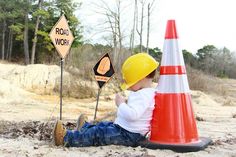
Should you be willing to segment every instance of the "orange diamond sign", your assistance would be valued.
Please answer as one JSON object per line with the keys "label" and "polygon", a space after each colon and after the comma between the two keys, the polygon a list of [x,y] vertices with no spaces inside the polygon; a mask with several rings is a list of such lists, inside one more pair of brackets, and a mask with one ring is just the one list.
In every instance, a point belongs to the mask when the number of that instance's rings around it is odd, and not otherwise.
{"label": "orange diamond sign", "polygon": [[61,58],[65,58],[69,52],[69,51],[74,39],[73,35],[70,30],[68,25],[67,20],[63,14],[58,21],[54,26],[51,31],[49,35],[57,51],[61,57]]}
{"label": "orange diamond sign", "polygon": [[99,88],[102,88],[106,82],[107,83],[109,81],[115,72],[112,64],[111,61],[110,57],[108,53],[107,53],[105,54],[104,54],[96,64],[93,69],[94,70],[95,78],[99,86]]}

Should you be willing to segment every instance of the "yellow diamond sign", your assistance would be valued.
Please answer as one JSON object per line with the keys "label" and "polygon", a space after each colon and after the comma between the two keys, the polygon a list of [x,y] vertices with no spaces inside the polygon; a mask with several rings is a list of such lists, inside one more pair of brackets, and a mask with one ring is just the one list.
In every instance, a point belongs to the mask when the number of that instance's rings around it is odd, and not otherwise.
{"label": "yellow diamond sign", "polygon": [[66,56],[69,52],[71,45],[72,44],[74,39],[73,35],[70,30],[68,25],[67,20],[63,14],[58,21],[54,26],[51,31],[49,35],[53,43],[61,58],[65,58]]}

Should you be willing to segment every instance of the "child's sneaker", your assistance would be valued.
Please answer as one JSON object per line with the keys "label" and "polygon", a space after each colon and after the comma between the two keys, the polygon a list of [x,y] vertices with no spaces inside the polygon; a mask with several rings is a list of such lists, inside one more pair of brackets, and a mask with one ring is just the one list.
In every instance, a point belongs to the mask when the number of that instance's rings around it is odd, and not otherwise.
{"label": "child's sneaker", "polygon": [[74,129],[79,131],[85,123],[86,122],[88,121],[88,117],[84,114],[82,114],[78,117],[76,125],[76,129]]}
{"label": "child's sneaker", "polygon": [[53,132],[53,136],[54,142],[56,146],[63,145],[64,141],[64,137],[66,133],[66,129],[63,125],[62,121],[58,120],[55,125],[54,128]]}

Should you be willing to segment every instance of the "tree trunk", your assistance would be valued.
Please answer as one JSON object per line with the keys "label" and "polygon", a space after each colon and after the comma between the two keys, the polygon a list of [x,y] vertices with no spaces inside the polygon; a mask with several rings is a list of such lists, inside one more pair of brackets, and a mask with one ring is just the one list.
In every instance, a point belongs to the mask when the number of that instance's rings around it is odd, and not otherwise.
{"label": "tree trunk", "polygon": [[11,30],[10,42],[9,53],[9,61],[11,61],[12,52],[13,40],[13,34]]}
{"label": "tree trunk", "polygon": [[130,44],[131,56],[133,54],[134,42],[135,34],[134,34],[136,23],[137,8],[137,0],[135,0],[134,12],[133,17],[133,27],[131,35]]}
{"label": "tree trunk", "polygon": [[10,45],[10,44],[11,40],[10,42],[11,38],[12,31],[13,30],[9,29],[8,38],[7,48],[6,59],[9,59]]}
{"label": "tree trunk", "polygon": [[141,18],[140,31],[140,52],[143,52],[142,45],[142,41],[143,27],[144,13],[144,4],[142,4]]}
{"label": "tree trunk", "polygon": [[3,61],[5,59],[5,55],[4,57],[5,53],[5,39],[6,25],[6,19],[3,19],[3,25],[2,38],[2,59]]}
{"label": "tree trunk", "polygon": [[140,52],[144,51],[142,49],[142,41],[143,27],[144,13],[144,7],[145,3],[143,0],[139,2],[141,2],[141,18],[140,27],[140,31],[138,28],[138,11],[137,9],[137,14],[136,19],[137,17],[137,23],[136,30],[139,36],[139,46],[140,44],[139,50]]}
{"label": "tree trunk", "polygon": [[[40,17],[38,14],[36,21],[35,29],[34,34],[33,42],[31,56],[31,64],[34,64],[35,56],[36,47],[37,43],[37,34],[40,21]],[[41,8],[43,1],[44,0],[39,0],[38,3],[38,9],[42,9]]]}
{"label": "tree trunk", "polygon": [[150,25],[150,7],[151,9],[150,4],[149,2],[148,7],[148,17],[147,21],[148,19],[147,23],[148,21],[147,26],[147,41],[146,48],[147,50],[146,51],[149,55],[149,39]]}
{"label": "tree trunk", "polygon": [[117,65],[117,61],[118,57],[117,59],[118,53],[118,48],[117,44],[118,46],[117,37],[117,24],[115,21],[115,25],[113,34],[113,38],[114,50],[113,61],[114,65]]}
{"label": "tree trunk", "polygon": [[121,26],[120,21],[121,23],[120,18],[120,13],[121,15],[120,10],[120,1],[118,1],[117,8],[117,29],[118,33],[119,47],[119,51],[117,55],[117,64],[119,68],[120,66],[119,67],[120,63],[120,59],[119,59],[121,54],[122,46],[122,39]]}
{"label": "tree trunk", "polygon": [[28,65],[29,63],[29,52],[28,37],[28,13],[27,11],[25,15],[25,19],[24,34],[24,50],[25,60],[25,64]]}
{"label": "tree trunk", "polygon": [[108,22],[110,26],[112,34],[113,46],[114,47],[113,54],[113,64],[116,65],[117,55],[118,51],[117,53],[117,27],[116,16],[115,18],[114,22],[115,21],[114,25],[116,26],[113,26],[113,24],[111,20],[110,16],[107,12],[106,14],[107,18],[108,18]]}
{"label": "tree trunk", "polygon": [[120,10],[120,1],[118,1],[117,10],[117,19],[116,17],[117,21],[117,27],[118,31],[119,45],[120,50],[122,47],[122,37],[121,30],[121,26],[120,21],[121,23],[120,18],[120,13],[121,15]]}

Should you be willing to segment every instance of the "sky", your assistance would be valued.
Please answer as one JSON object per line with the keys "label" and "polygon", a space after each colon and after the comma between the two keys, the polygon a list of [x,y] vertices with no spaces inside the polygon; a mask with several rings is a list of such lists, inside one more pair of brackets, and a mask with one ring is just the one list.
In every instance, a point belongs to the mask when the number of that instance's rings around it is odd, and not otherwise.
{"label": "sky", "polygon": [[[179,43],[180,47],[194,53],[199,49],[206,45],[213,45],[220,48],[226,47],[232,51],[236,51],[236,10],[235,8],[236,4],[236,0],[155,0],[155,6],[151,15],[150,46],[152,48],[156,47],[163,48],[164,38],[167,20],[172,19],[176,21],[176,25],[179,37]],[[84,35],[93,43],[105,42],[101,40],[101,34],[97,34],[99,21],[101,24],[102,16],[95,12],[99,11],[91,4],[99,0],[82,0],[82,4],[81,9],[77,13],[78,17],[81,21],[85,31]],[[125,17],[127,21],[123,21],[124,25],[133,25],[129,22],[132,21],[132,12],[133,6],[129,4],[129,0],[126,0],[126,8],[124,8],[121,17]],[[107,3],[109,3],[116,0],[108,0]],[[130,20],[127,20],[127,17],[130,17]]]}

